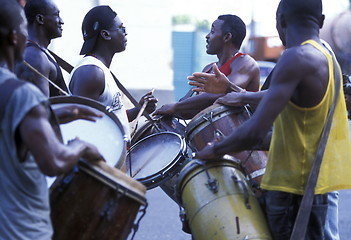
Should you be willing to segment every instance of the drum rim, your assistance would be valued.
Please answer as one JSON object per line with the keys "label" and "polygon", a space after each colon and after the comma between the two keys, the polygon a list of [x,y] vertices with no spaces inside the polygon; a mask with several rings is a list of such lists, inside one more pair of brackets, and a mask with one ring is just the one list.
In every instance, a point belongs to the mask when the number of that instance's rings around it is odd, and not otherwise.
{"label": "drum rim", "polygon": [[[187,183],[196,176],[201,173],[205,171],[205,169],[202,169],[192,176],[183,184],[184,180],[189,173],[193,170],[198,167],[203,167],[202,165],[197,162],[202,160],[198,159],[194,159],[184,166],[180,172],[176,182],[175,191],[175,196],[178,201],[178,202],[182,203],[182,193]],[[225,159],[219,159],[221,160],[209,161],[204,161],[203,162],[207,168],[208,169],[214,168],[220,166],[233,167],[239,171],[243,172],[242,171],[240,167],[240,163],[231,160]]]}
{"label": "drum rim", "polygon": [[[126,155],[126,164],[128,161],[128,154],[134,149],[136,145],[156,135],[160,135],[167,134],[175,135],[180,141],[181,147],[180,145],[179,151],[176,157],[163,168],[155,173],[143,178],[134,178],[144,184],[147,188],[147,189],[151,189],[156,187],[162,184],[162,182],[166,180],[169,177],[171,177],[176,174],[169,174],[171,171],[177,169],[179,160],[186,153],[187,146],[185,141],[183,137],[179,134],[173,132],[169,132],[165,131],[167,132],[161,132],[152,134],[140,140],[133,145],[128,151]],[[127,171],[127,175],[129,175],[128,170]]]}
{"label": "drum rim", "polygon": [[203,110],[199,113],[193,117],[186,127],[185,132],[186,137],[189,138],[191,134],[192,135],[193,135],[193,131],[200,125],[207,122],[206,120],[201,117],[211,112],[212,112],[214,116],[216,116],[222,113],[227,113],[222,117],[235,113],[245,112],[246,111],[244,107],[229,107],[224,105],[216,104],[215,104]]}
{"label": "drum rim", "polygon": [[78,96],[54,96],[56,97],[51,97],[50,96],[49,101],[51,105],[60,104],[78,104],[88,106],[98,110],[107,115],[118,127],[122,134],[122,143],[123,147],[121,155],[119,161],[115,164],[118,164],[123,157],[124,159],[127,151],[128,140],[128,138],[120,121],[116,115],[112,112],[108,111],[108,107],[105,106],[99,102],[95,100],[89,98]]}
{"label": "drum rim", "polygon": [[104,180],[100,182],[111,188],[119,192],[124,194],[129,197],[139,202],[140,204],[145,206],[147,204],[147,200],[146,199],[145,194],[143,194],[142,190],[135,188],[136,189],[130,188],[128,188],[127,183],[123,182],[120,182],[124,179],[120,179],[116,177],[111,174],[106,172],[102,169],[98,167],[81,160],[78,162],[78,166],[79,170],[83,171],[93,177],[97,179],[99,179],[104,178],[102,179]]}

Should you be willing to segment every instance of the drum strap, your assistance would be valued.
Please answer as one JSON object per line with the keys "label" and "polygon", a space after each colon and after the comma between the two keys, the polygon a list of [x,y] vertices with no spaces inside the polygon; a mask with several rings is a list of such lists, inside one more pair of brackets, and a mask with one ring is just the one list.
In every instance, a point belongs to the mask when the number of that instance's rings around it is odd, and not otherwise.
{"label": "drum strap", "polygon": [[[142,107],[129,92],[120,82],[115,75],[114,75],[111,70],[111,73],[118,87],[127,97],[133,104],[134,106],[139,108],[141,109]],[[57,62],[63,69],[69,73],[73,70],[73,66],[60,57],[52,51],[48,50],[53,57],[54,57]],[[146,111],[143,111],[143,115],[152,123],[156,122],[151,118],[151,117]]]}
{"label": "drum strap", "polygon": [[330,109],[327,118],[322,134],[321,138],[308,180],[307,181],[304,193],[297,216],[295,222],[294,226],[290,240],[298,240],[305,239],[306,232],[313,201],[315,187],[317,182],[320,169],[325,149],[331,126],[332,122],[332,118],[336,107],[336,103],[339,96],[340,86],[341,81],[339,67],[334,54],[330,52],[333,58],[335,87],[334,94],[334,98]]}

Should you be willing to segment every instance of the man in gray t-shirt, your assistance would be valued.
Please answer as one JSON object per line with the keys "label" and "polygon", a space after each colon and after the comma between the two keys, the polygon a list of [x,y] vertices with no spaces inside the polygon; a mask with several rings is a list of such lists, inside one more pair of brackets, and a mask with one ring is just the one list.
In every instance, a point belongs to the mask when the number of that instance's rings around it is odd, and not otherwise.
{"label": "man in gray t-shirt", "polygon": [[[21,61],[27,35],[26,22],[22,8],[16,0],[0,0],[0,123],[0,239],[43,240],[51,239],[52,233],[48,192],[45,175],[54,176],[61,174],[71,169],[82,157],[89,161],[95,161],[101,159],[101,155],[94,146],[76,138],[67,145],[62,144],[51,123],[51,111],[46,98],[34,85],[18,80],[13,73],[16,61]],[[79,118],[91,119],[95,115],[85,109],[74,106],[55,111],[59,120],[67,122]]]}

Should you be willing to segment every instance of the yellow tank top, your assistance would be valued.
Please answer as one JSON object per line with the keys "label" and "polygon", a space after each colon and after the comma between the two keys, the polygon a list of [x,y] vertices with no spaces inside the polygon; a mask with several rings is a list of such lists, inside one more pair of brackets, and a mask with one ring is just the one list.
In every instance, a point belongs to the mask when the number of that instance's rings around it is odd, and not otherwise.
{"label": "yellow tank top", "polygon": [[[301,44],[311,44],[323,53],[326,57],[328,61],[329,73],[329,80],[326,92],[321,102],[316,106],[309,108],[302,108],[290,101],[277,118],[274,123],[273,133],[266,172],[262,180],[261,187],[264,189],[288,192],[302,195],[313,163],[329,109],[332,103],[334,94],[334,72],[332,56],[321,46],[315,41],[309,40]],[[351,165],[351,147],[346,109],[342,87],[339,88],[340,93],[333,118],[332,125],[326,147],[317,183],[315,190],[315,194],[321,194],[336,190],[351,188],[351,172],[348,170]]]}

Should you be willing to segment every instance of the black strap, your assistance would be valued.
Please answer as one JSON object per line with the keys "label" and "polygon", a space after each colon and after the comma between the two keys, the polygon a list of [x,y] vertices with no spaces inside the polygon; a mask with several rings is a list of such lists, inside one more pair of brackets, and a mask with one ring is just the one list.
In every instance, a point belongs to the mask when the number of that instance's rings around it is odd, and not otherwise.
{"label": "black strap", "polygon": [[18,80],[14,78],[10,78],[0,85],[0,120],[1,122],[3,118],[5,113],[5,109],[7,104],[15,89],[26,83],[23,81]]}
{"label": "black strap", "polygon": [[[120,82],[114,74],[110,71],[118,87],[127,97],[133,104],[134,106],[140,108],[141,110],[141,106],[129,92]],[[55,59],[60,66],[66,71],[70,74],[73,69],[73,66],[64,60],[56,54],[49,50],[50,54],[52,54]],[[154,121],[146,111],[143,111],[143,115],[152,123],[154,123]]]}
{"label": "black strap", "polygon": [[[42,48],[38,45],[32,42],[27,42],[26,45],[26,47],[34,47],[40,50],[46,55],[50,62],[54,64],[57,74],[55,82],[54,80],[53,82],[63,90],[67,92],[68,92],[68,90],[63,77],[62,72],[59,65],[57,61],[54,61],[57,59],[54,59]],[[51,84],[49,85],[50,93],[50,97],[63,95],[61,93],[61,91]],[[49,51],[50,54],[53,52]],[[53,54],[52,56],[55,58],[55,57]]]}
{"label": "black strap", "polygon": [[323,130],[321,138],[314,161],[311,170],[305,189],[298,213],[290,239],[291,240],[298,240],[305,239],[306,232],[308,224],[314,197],[315,187],[317,182],[320,169],[327,142],[337,101],[339,96],[340,88],[340,83],[341,81],[339,67],[337,62],[333,53],[331,53],[333,58],[334,70],[334,78],[335,82],[334,91],[334,96],[332,104],[327,117],[326,123]]}

